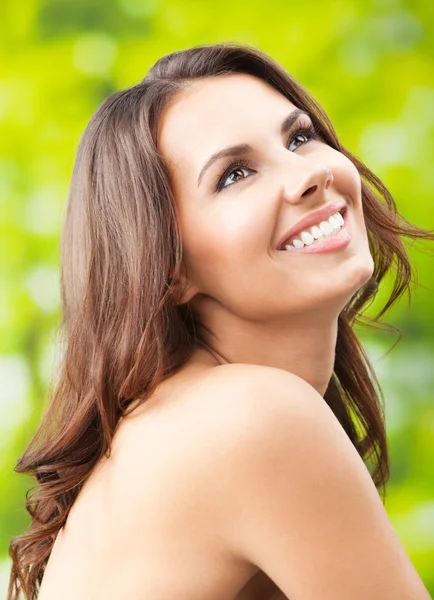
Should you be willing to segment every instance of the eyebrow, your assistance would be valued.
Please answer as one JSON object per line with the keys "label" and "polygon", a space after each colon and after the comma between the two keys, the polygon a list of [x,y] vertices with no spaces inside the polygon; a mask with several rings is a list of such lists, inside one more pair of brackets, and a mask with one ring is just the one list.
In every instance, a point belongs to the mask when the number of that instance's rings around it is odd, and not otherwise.
{"label": "eyebrow", "polygon": [[[228,157],[235,157],[245,155],[254,151],[251,145],[245,144],[237,144],[239,145],[230,146],[215,153],[206,161],[199,174],[197,182],[198,188],[206,170],[215,162],[220,159]],[[311,116],[306,111],[299,109],[295,109],[283,120],[281,127],[281,136],[286,134],[301,115]]]}

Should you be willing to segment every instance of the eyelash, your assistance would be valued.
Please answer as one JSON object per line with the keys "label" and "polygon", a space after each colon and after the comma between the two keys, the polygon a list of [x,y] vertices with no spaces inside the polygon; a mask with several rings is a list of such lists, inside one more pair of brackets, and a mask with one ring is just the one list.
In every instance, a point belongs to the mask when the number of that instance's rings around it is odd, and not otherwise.
{"label": "eyelash", "polygon": [[[225,168],[216,185],[215,192],[219,192],[234,184],[226,186],[223,185],[227,177],[240,168],[250,169],[250,162],[246,159],[241,159],[239,160],[230,162]],[[287,146],[300,134],[306,134],[307,141],[303,143],[318,139],[321,137],[315,126],[311,123],[307,125],[299,123],[291,133]]]}

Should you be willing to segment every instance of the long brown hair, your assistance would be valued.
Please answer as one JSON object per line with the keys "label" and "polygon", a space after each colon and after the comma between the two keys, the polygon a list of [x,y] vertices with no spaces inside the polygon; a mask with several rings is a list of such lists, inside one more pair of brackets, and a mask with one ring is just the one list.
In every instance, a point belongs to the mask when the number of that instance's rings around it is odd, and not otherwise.
{"label": "long brown hair", "polygon": [[[325,141],[353,161],[361,176],[364,213],[375,268],[373,278],[356,293],[339,316],[337,345],[333,374],[324,397],[369,469],[374,483],[384,491],[390,473],[384,414],[384,398],[375,374],[353,328],[357,324],[381,329],[380,317],[410,288],[414,274],[401,237],[434,240],[434,234],[408,222],[399,214],[393,198],[383,183],[357,158],[342,146],[323,109],[292,76],[261,51],[236,43],[197,46],[160,58],[141,83],[111,95],[101,104],[83,133],[74,166],[61,247],[61,287],[64,352],[59,378],[38,428],[14,470],[34,476],[38,482],[26,495],[26,509],[33,519],[27,531],[11,540],[9,552],[13,562],[7,600],[16,600],[21,590],[29,600],[36,599],[53,543],[86,479],[103,455],[110,456],[112,439],[120,417],[130,413],[132,400],[146,401],[157,385],[186,362],[199,342],[190,306],[176,303],[182,292],[176,284],[182,261],[182,246],[175,204],[166,166],[157,148],[158,117],[174,96],[194,79],[232,73],[245,73],[260,78],[308,113]],[[361,312],[372,301],[384,276],[391,268],[396,272],[392,294],[378,315],[369,321]]]}

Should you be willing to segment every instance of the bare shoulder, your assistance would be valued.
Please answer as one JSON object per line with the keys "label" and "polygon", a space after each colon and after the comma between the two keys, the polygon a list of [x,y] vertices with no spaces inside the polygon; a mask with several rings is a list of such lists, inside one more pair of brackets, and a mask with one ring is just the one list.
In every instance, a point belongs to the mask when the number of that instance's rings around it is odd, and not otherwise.
{"label": "bare shoulder", "polygon": [[287,437],[291,435],[293,442],[297,441],[294,435],[299,435],[303,420],[315,429],[321,425],[332,429],[332,434],[337,434],[346,447],[363,463],[332,411],[325,401],[311,385],[293,373],[272,367],[240,363],[226,365],[213,369],[198,390],[197,402],[202,406],[200,411],[209,418],[208,424],[216,436],[223,436],[228,444],[235,442],[239,445],[240,451],[248,450],[250,444],[254,445],[258,441],[266,442],[272,433],[276,443],[279,432],[283,435],[286,443],[290,443]]}
{"label": "bare shoulder", "polygon": [[209,495],[209,509],[215,517],[218,528],[233,556],[259,567],[279,586],[286,596],[309,600],[320,597],[324,600],[361,600],[368,597],[374,600],[429,600],[429,595],[394,530],[367,468],[334,414],[321,395],[309,384],[295,375],[276,368],[237,364],[216,368],[205,384],[209,390],[204,419],[206,438],[203,457],[209,469],[205,484]]}
{"label": "bare shoulder", "polygon": [[[273,367],[249,364],[236,363],[222,365],[209,371],[198,390],[203,402],[203,393],[206,388],[208,400],[204,404],[204,410],[228,404],[232,409],[234,418],[254,418],[264,412],[274,413],[279,403],[284,399],[284,405],[288,405],[287,398],[295,396],[292,392],[297,391],[314,392],[310,395],[314,402],[324,402],[323,398],[304,380],[292,373]],[[252,408],[257,408],[259,412],[255,412]]]}

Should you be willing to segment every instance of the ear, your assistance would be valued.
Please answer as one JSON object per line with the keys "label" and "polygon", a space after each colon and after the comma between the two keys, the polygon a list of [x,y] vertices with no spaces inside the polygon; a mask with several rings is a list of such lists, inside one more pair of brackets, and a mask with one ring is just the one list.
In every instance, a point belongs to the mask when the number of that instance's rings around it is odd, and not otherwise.
{"label": "ear", "polygon": [[171,280],[175,305],[181,305],[185,304],[191,300],[196,294],[200,292],[199,288],[189,279],[185,273],[183,266],[181,272],[178,277],[173,276]]}

